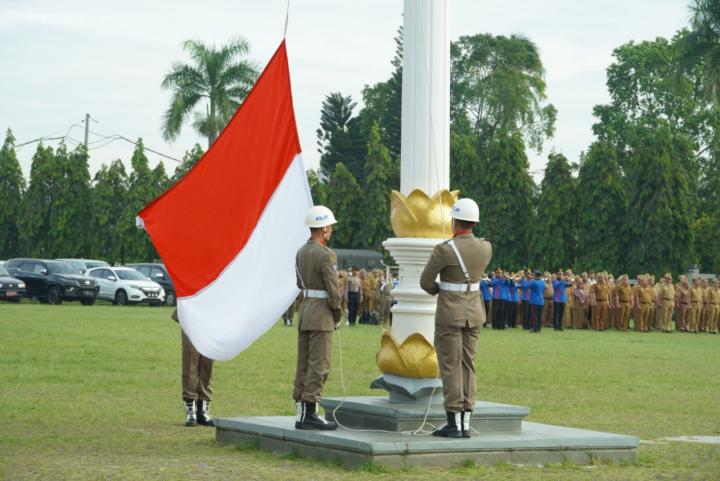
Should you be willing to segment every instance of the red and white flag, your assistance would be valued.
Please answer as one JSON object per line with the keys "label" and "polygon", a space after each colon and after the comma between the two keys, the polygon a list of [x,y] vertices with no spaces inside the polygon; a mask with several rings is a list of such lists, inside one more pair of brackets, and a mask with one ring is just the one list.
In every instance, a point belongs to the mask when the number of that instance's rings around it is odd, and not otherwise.
{"label": "red and white flag", "polygon": [[297,249],[308,239],[309,231],[304,224],[305,215],[312,201],[302,160],[293,107],[286,48],[284,40],[227,126],[209,150],[183,178],[139,213],[139,222],[143,224],[173,280],[178,298],[178,315],[183,329],[199,352],[212,359],[227,360],[238,354],[269,329],[299,293],[295,283],[295,257]]}

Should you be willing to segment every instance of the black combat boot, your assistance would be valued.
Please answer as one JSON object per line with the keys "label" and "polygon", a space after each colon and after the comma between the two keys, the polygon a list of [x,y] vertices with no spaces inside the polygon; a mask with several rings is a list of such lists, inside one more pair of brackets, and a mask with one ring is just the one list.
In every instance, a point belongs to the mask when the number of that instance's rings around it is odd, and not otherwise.
{"label": "black combat boot", "polygon": [[196,411],[196,404],[195,400],[189,399],[183,399],[183,404],[185,408],[185,413],[186,415],[184,424],[187,427],[195,426],[197,422]]}
{"label": "black combat boot", "polygon": [[440,428],[434,431],[432,434],[439,437],[458,438],[462,438],[462,432],[461,428],[462,424],[461,413],[455,413],[446,411],[447,419],[447,424]]}
{"label": "black combat boot", "polygon": [[470,429],[470,425],[471,411],[463,411],[461,418],[462,426],[461,430],[463,438],[471,438]]}
{"label": "black combat boot", "polygon": [[197,422],[201,425],[213,427],[214,426],[214,422],[210,413],[210,407],[211,401],[198,400],[197,413]]}
{"label": "black combat boot", "polygon": [[304,430],[333,430],[337,429],[337,424],[334,422],[330,422],[317,415],[316,411],[317,407],[317,403],[311,402],[303,402],[303,413],[301,421],[298,428]]}

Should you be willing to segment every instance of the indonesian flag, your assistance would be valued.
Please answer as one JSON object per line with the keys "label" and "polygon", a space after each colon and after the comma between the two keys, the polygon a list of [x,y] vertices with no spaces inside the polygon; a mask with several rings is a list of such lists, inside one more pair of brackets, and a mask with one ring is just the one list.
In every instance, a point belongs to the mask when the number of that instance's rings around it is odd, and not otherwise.
{"label": "indonesian flag", "polygon": [[178,299],[178,315],[183,329],[199,352],[212,359],[225,360],[233,358],[269,329],[299,293],[295,283],[295,257],[297,250],[310,236],[304,224],[305,215],[312,201],[302,160],[293,107],[286,48],[283,41],[254,86],[217,140],[186,176],[141,211],[138,222],[144,226],[174,282]]}

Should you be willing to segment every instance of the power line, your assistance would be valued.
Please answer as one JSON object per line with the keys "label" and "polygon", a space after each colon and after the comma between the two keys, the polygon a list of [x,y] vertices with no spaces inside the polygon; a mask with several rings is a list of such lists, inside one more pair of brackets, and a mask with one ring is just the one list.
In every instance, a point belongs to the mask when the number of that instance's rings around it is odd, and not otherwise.
{"label": "power line", "polygon": [[[102,148],[118,140],[122,140],[131,144],[137,147],[139,144],[125,136],[118,133],[108,126],[95,119],[88,115],[87,118],[91,120],[100,126],[114,134],[109,136],[97,133],[87,129],[88,133],[100,138],[87,142],[88,147],[88,151]],[[69,136],[73,129],[77,127],[82,128],[86,122],[86,118],[79,122],[71,125],[67,130],[63,136],[53,136],[56,132],[61,132],[66,129],[60,129],[46,136],[39,137],[16,145],[16,150],[20,150],[24,146],[38,142],[59,140],[71,142],[76,145],[85,144]],[[143,145],[144,150],[173,161],[182,163],[181,160]],[[101,144],[90,148],[89,145]]]}

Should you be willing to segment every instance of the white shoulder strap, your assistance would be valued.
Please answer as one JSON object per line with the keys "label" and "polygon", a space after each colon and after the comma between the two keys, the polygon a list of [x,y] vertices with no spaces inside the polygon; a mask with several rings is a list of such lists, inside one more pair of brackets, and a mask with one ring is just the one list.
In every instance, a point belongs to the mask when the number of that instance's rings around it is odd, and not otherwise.
{"label": "white shoulder strap", "polygon": [[463,259],[457,247],[454,242],[454,240],[450,240],[448,243],[453,250],[459,262],[467,283],[470,284],[471,282],[471,278],[469,274]]}
{"label": "white shoulder strap", "polygon": [[299,258],[299,251],[296,255],[295,269],[301,284],[303,290],[307,290],[305,285],[301,273],[300,275],[299,266],[299,261],[298,256]]}

